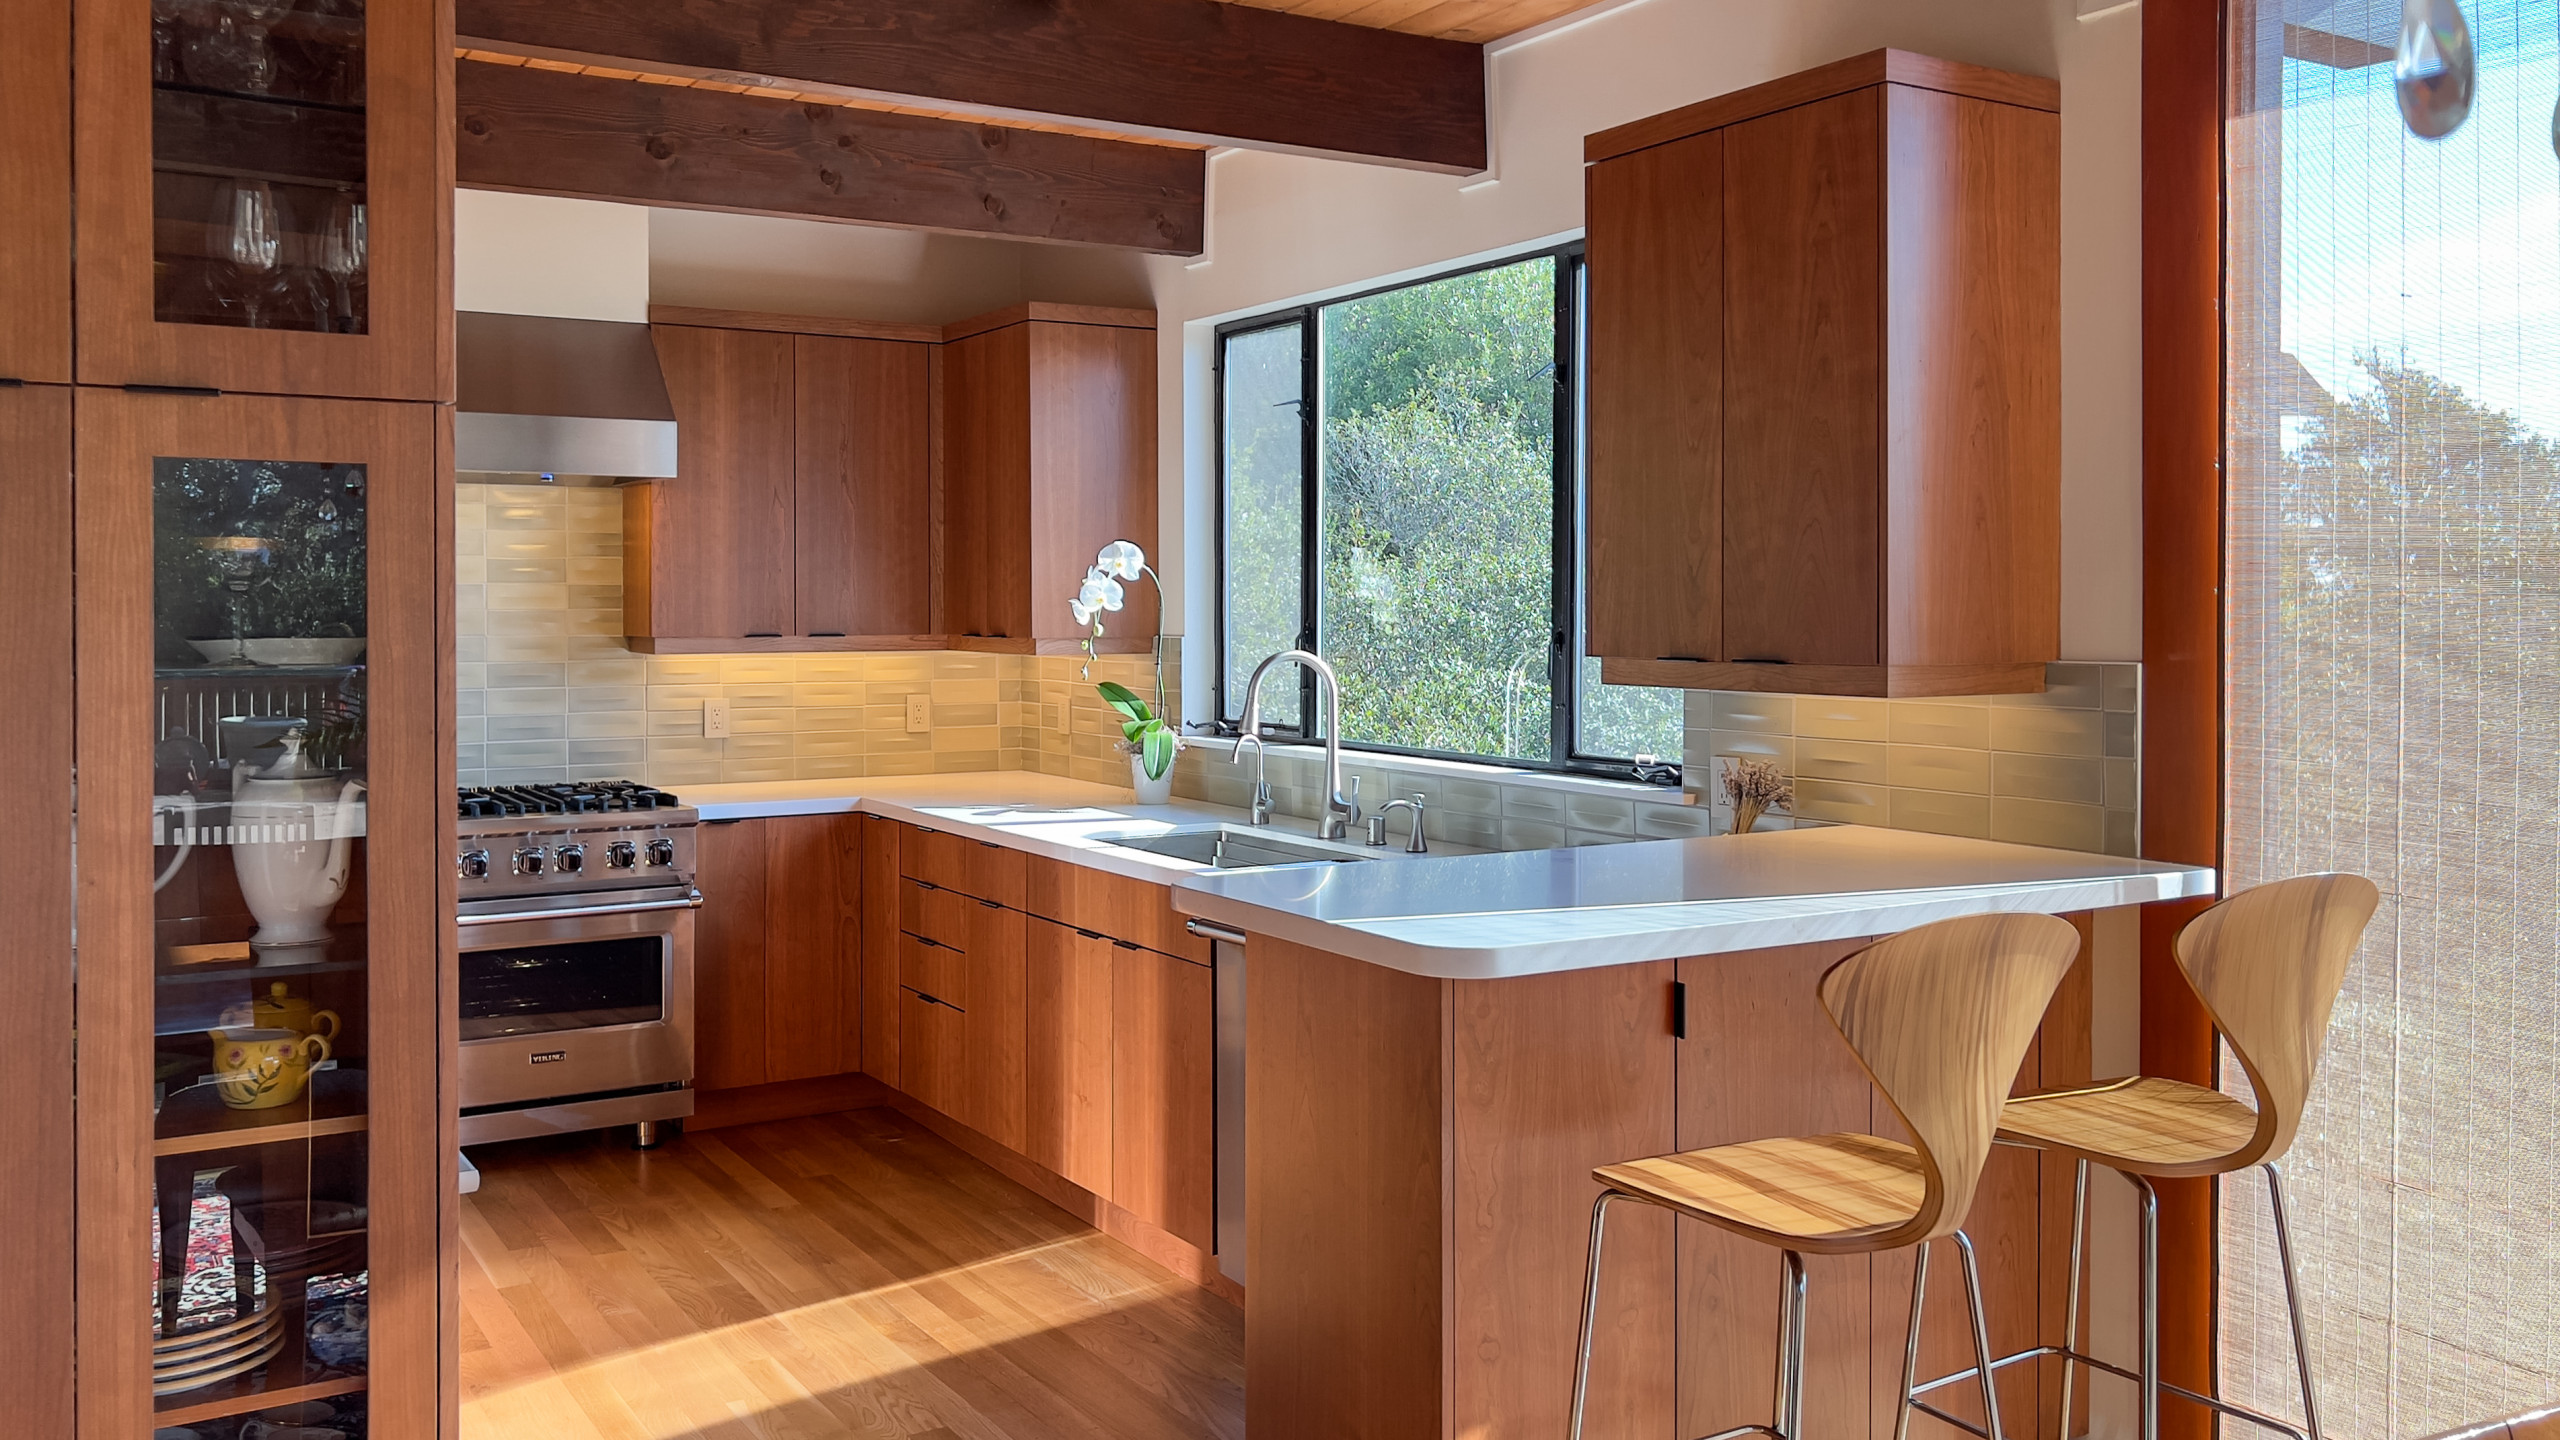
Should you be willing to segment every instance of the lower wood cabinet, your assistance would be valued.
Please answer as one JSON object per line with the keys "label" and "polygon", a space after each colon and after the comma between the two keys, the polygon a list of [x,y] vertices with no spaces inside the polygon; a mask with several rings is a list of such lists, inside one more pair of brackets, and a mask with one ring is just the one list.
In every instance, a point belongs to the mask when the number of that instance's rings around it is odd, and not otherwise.
{"label": "lower wood cabinet", "polygon": [[899,1000],[900,1064],[906,1092],[921,1102],[949,1115],[960,1109],[966,1070],[965,1012],[911,989],[901,989]]}
{"label": "lower wood cabinet", "polygon": [[1021,912],[974,900],[969,945],[963,961],[966,977],[965,1074],[953,1116],[1017,1153],[1025,1148],[1026,918]]}
{"label": "lower wood cabinet", "polygon": [[705,901],[696,924],[695,1025],[696,1087],[715,1090],[842,1073],[862,1066],[863,993],[858,972],[861,928],[861,830],[852,816],[794,816],[702,824],[697,831],[697,870]]}
{"label": "lower wood cabinet", "polygon": [[1112,1192],[1114,1156],[1114,946],[1107,937],[1034,916],[1028,922],[1026,1085],[1026,1156],[1085,1190],[1108,1197]]}
{"label": "lower wood cabinet", "polygon": [[859,922],[862,1010],[860,1070],[895,1088],[901,1084],[902,1006],[899,973],[899,912],[890,899],[900,888],[901,825],[895,821],[869,816],[852,817],[859,830],[861,895],[864,899]]}
{"label": "lower wood cabinet", "polygon": [[1113,1128],[1111,1198],[1118,1205],[1204,1249],[1215,1242],[1214,988],[1212,968],[1122,942],[1113,944]]}

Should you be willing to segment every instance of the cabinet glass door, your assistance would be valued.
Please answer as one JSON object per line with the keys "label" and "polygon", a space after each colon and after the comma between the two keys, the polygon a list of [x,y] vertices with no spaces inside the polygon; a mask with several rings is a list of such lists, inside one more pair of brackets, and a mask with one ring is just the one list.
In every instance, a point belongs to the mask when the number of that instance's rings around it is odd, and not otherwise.
{"label": "cabinet glass door", "polygon": [[62,0],[0,0],[0,99],[0,134],[9,137],[0,150],[0,249],[0,379],[62,383],[71,377],[71,17]]}
{"label": "cabinet glass door", "polygon": [[[422,594],[396,592],[380,561],[386,551],[431,546],[436,530],[395,523],[423,506],[434,446],[424,407],[118,396],[81,399],[78,570],[81,594],[82,1160],[128,1149],[139,1230],[94,1239],[144,1267],[131,1295],[97,1282],[122,1267],[85,1264],[83,1375],[90,1405],[148,1394],[148,1430],[182,1425],[209,1440],[265,1415],[362,1437],[382,1401],[375,1380],[390,1345],[433,1370],[435,1336],[376,1298],[385,1284],[434,1289],[436,925],[406,892],[436,894],[435,831],[418,797],[435,782],[431,681],[416,689],[433,656],[433,571]],[[90,1322],[103,1333],[147,1331],[148,1347],[130,1375],[92,1375]]]}
{"label": "cabinet glass door", "polygon": [[229,390],[437,399],[439,294],[442,192],[435,184],[441,90],[417,55],[417,29],[432,7],[415,0],[89,0],[81,34],[81,379],[95,383],[187,384]]}

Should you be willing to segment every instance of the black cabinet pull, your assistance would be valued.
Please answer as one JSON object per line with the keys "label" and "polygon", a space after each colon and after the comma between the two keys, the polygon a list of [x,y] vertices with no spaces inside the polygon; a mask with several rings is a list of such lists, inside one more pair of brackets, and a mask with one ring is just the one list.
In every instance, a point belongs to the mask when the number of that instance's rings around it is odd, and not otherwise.
{"label": "black cabinet pull", "polygon": [[1675,1039],[1686,1039],[1688,1034],[1688,1017],[1687,996],[1685,983],[1674,981],[1672,985],[1672,1033]]}
{"label": "black cabinet pull", "polygon": [[1139,950],[1145,948],[1136,942],[1118,939],[1113,939],[1111,943],[1117,948],[1132,950]]}
{"label": "black cabinet pull", "polygon": [[1682,655],[1666,655],[1657,657],[1657,661],[1683,663],[1712,663],[1701,657]]}
{"label": "black cabinet pull", "polygon": [[1093,940],[1103,940],[1109,938],[1101,933],[1081,928],[1076,928],[1075,933],[1082,937]]}
{"label": "black cabinet pull", "polygon": [[810,638],[846,638],[848,632],[834,631],[809,631]]}
{"label": "black cabinet pull", "polygon": [[1782,665],[1791,663],[1780,657],[1738,657],[1728,663],[1741,664],[1755,664]]}
{"label": "black cabinet pull", "polygon": [[982,899],[977,901],[983,908],[1000,909],[1005,908],[998,902]]}

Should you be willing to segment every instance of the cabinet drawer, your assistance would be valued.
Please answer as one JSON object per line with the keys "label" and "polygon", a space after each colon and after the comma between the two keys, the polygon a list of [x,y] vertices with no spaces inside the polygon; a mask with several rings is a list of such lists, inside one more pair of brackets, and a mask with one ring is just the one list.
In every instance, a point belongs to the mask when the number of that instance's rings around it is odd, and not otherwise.
{"label": "cabinet drawer", "polygon": [[939,945],[912,935],[901,935],[900,941],[899,981],[902,986],[957,1008],[966,1008],[966,955],[958,949]]}
{"label": "cabinet drawer", "polygon": [[958,1107],[965,1076],[966,1018],[961,1011],[907,988],[899,991],[903,1087],[914,1098],[949,1115]]}
{"label": "cabinet drawer", "polygon": [[901,863],[906,877],[1019,910],[1025,908],[1025,863],[1029,857],[1021,851],[923,827],[909,827],[902,840]]}
{"label": "cabinet drawer", "polygon": [[901,931],[960,952],[969,948],[969,936],[974,912],[982,906],[976,901],[955,891],[931,886],[917,880],[905,880],[900,885],[899,910]]}
{"label": "cabinet drawer", "polygon": [[1081,865],[1028,856],[1028,912],[1079,930],[1100,934],[1207,966],[1212,960],[1211,943],[1186,931],[1185,917],[1172,910],[1169,886],[1131,879]]}

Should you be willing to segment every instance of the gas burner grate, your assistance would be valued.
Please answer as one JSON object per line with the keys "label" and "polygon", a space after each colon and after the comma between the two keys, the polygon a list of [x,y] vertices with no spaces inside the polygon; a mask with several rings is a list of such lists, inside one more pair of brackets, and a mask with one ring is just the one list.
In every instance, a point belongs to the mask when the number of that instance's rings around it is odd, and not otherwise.
{"label": "gas burner grate", "polygon": [[460,788],[457,793],[458,815],[464,819],[615,813],[673,808],[681,804],[674,794],[635,782],[615,780],[551,784]]}

